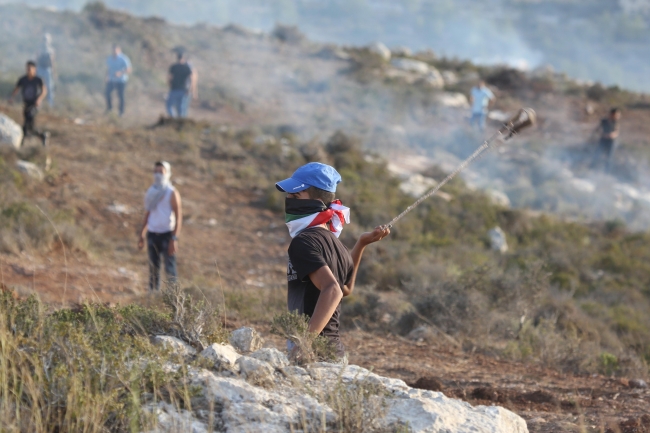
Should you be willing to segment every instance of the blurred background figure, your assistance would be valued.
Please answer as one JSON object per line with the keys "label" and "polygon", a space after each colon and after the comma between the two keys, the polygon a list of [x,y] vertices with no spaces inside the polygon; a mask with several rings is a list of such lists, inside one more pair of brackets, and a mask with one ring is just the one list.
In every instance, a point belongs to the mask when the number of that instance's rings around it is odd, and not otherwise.
{"label": "blurred background figure", "polygon": [[[195,69],[189,64],[185,48],[178,47],[173,50],[176,53],[177,61],[170,66],[168,77],[168,83],[170,87],[166,103],[167,114],[171,117],[178,117],[183,118],[187,117],[191,97],[197,98],[197,74]],[[176,113],[174,116],[174,109]]]}
{"label": "blurred background figure", "polygon": [[152,291],[161,289],[161,256],[169,284],[175,282],[177,277],[176,255],[182,224],[182,211],[180,194],[171,183],[171,165],[165,161],[159,161],[154,164],[153,183],[145,195],[145,206],[146,212],[143,220],[143,224],[139,234],[138,249],[143,249],[146,243],[149,259],[150,276],[149,281],[149,289]]}
{"label": "blurred background figure", "polygon": [[112,93],[114,89],[117,93],[119,102],[119,115],[123,116],[125,105],[124,97],[126,84],[128,80],[128,75],[132,70],[130,59],[122,52],[121,47],[114,43],[112,53],[107,59],[106,95],[107,113],[112,111]]}
{"label": "blurred background figure", "polygon": [[616,141],[620,133],[620,126],[619,122],[621,117],[621,113],[619,108],[615,107],[610,109],[609,115],[601,120],[595,131],[595,132],[600,134],[598,145],[595,155],[594,165],[604,167],[605,171],[609,171],[611,158],[616,145]]}
{"label": "blurred background figure", "polygon": [[494,100],[495,96],[491,90],[486,85],[485,81],[480,80],[477,85],[471,89],[470,97],[471,111],[470,124],[476,124],[481,132],[484,130],[490,102]]}
{"label": "blurred background figure", "polygon": [[43,41],[40,53],[38,54],[36,62],[37,69],[36,73],[43,81],[47,89],[47,100],[50,107],[52,107],[54,103],[54,90],[55,68],[55,52],[52,46],[51,36],[48,32],[43,35]]}
{"label": "blurred background figure", "polygon": [[26,65],[26,74],[19,79],[10,97],[11,103],[16,94],[21,91],[24,106],[23,143],[26,137],[32,135],[36,135],[41,139],[43,146],[46,146],[49,138],[49,132],[42,132],[36,129],[35,120],[39,107],[43,99],[47,94],[47,88],[44,84],[42,79],[36,75],[36,63],[32,61],[28,61]]}

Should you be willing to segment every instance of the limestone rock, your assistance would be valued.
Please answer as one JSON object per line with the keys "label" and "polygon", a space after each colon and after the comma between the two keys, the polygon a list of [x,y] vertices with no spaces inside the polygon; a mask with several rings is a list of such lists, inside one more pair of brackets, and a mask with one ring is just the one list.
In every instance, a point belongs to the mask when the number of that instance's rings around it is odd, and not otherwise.
{"label": "limestone rock", "polygon": [[153,338],[153,344],[162,346],[165,348],[171,350],[175,354],[179,356],[186,357],[191,356],[196,354],[196,350],[188,344],[181,340],[175,337],[163,335],[158,335]]}
{"label": "limestone rock", "polygon": [[241,357],[231,345],[225,345],[214,343],[203,350],[198,356],[208,359],[213,362],[216,369],[230,369],[235,367],[237,360]]}
{"label": "limestone rock", "polygon": [[464,94],[457,92],[443,92],[436,96],[436,100],[440,105],[453,108],[459,108],[468,109],[470,106],[467,98]]}
{"label": "limestone rock", "polygon": [[237,360],[236,364],[239,368],[240,374],[247,380],[256,383],[262,383],[271,381],[275,370],[273,366],[267,362],[248,356],[242,356]]}
{"label": "limestone rock", "polygon": [[[384,404],[372,418],[376,431],[393,431],[399,426],[409,425],[413,433],[436,433],[448,431],[458,433],[528,433],[525,421],[513,413],[499,407],[472,406],[465,402],[448,398],[441,393],[410,388],[402,380],[382,377],[360,367],[329,363],[317,363],[309,365],[306,370],[301,369],[293,376],[294,380],[287,381],[284,375],[274,375],[270,364],[245,356],[237,361],[247,376],[246,381],[241,378],[222,377],[204,369],[190,369],[190,384],[202,388],[202,398],[213,403],[220,408],[218,430],[232,432],[285,432],[298,429],[306,423],[318,431],[322,418],[329,425],[336,422],[337,414],[326,402],[334,390],[366,383],[381,389],[386,396]],[[164,406],[163,411],[171,418],[183,423],[189,431],[199,432],[203,425],[196,419],[188,419],[185,412],[177,413]],[[265,373],[268,379],[275,381],[272,388],[257,387],[250,382],[249,374]],[[303,387],[308,378],[307,373],[315,379]],[[283,371],[288,370],[292,367],[285,367]]]}
{"label": "limestone rock", "polygon": [[435,89],[440,89],[444,88],[445,83],[443,77],[437,69],[430,67],[430,69],[427,74],[427,75],[423,77],[420,81],[421,84],[427,87]]}
{"label": "limestone rock", "polygon": [[400,190],[404,193],[410,196],[415,198],[419,197],[425,193],[429,190],[437,185],[437,181],[431,178],[423,176],[420,174],[414,174],[405,179],[400,185]]}
{"label": "limestone rock", "polygon": [[263,361],[269,364],[275,369],[279,369],[285,367],[289,365],[289,361],[286,355],[278,350],[274,348],[263,348],[254,352],[249,355],[250,357],[258,360]]}
{"label": "limestone rock", "polygon": [[426,74],[430,71],[430,67],[427,63],[417,60],[402,58],[396,58],[391,60],[391,66],[400,70],[410,72],[414,72],[420,74]]}
{"label": "limestone rock", "polygon": [[186,410],[180,411],[170,404],[161,401],[157,406],[144,409],[153,414],[158,422],[157,429],[147,432],[150,433],[175,433],[179,432],[196,433],[206,433],[213,430],[208,428],[207,425],[194,418],[193,413]]}
{"label": "limestone rock", "polygon": [[256,351],[262,347],[263,341],[260,335],[254,329],[247,327],[242,327],[232,332],[230,339],[230,342],[235,349],[244,354]]}
{"label": "limestone rock", "polygon": [[501,228],[497,226],[489,231],[488,235],[490,242],[491,249],[504,253],[508,251],[508,246],[505,234]]}
{"label": "limestone rock", "polygon": [[437,332],[429,326],[424,325],[413,329],[407,335],[407,339],[418,342],[431,342],[435,341],[437,336]]}
{"label": "limestone rock", "polygon": [[43,180],[44,176],[43,171],[35,164],[27,161],[19,160],[16,162],[16,166],[19,171],[35,179],[39,180]]}
{"label": "limestone rock", "polygon": [[391,51],[383,43],[379,42],[375,42],[368,46],[368,50],[373,53],[379,56],[383,60],[387,62],[391,60]]}
{"label": "limestone rock", "polygon": [[21,126],[7,116],[0,112],[0,148],[4,147],[8,147],[18,150],[20,147],[22,142],[23,134]]}
{"label": "limestone rock", "polygon": [[487,191],[487,193],[491,200],[493,204],[494,204],[508,208],[511,206],[511,202],[507,194],[501,191],[492,189]]}
{"label": "limestone rock", "polygon": [[458,83],[459,79],[455,72],[448,70],[446,70],[441,72],[441,76],[443,77],[444,82],[446,86],[452,86]]}

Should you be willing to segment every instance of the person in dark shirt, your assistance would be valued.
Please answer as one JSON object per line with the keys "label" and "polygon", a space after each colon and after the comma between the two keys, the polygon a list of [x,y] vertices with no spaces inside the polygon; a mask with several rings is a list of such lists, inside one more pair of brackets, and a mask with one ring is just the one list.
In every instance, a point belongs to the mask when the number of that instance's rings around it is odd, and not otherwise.
{"label": "person in dark shirt", "polygon": [[287,194],[285,201],[285,219],[292,239],[288,251],[289,259],[287,271],[288,287],[288,309],[310,317],[309,331],[327,337],[333,345],[339,357],[344,356],[344,348],[341,342],[339,333],[340,317],[340,303],[343,297],[348,296],[353,292],[358,268],[365,248],[370,244],[379,241],[391,233],[387,227],[377,227],[371,232],[363,233],[350,252],[338,239],[344,225],[349,222],[349,209],[335,199],[336,186],[341,180],[339,173],[331,166],[313,162],[300,167],[291,177],[275,184],[277,189]]}
{"label": "person in dark shirt", "polygon": [[10,97],[11,103],[16,94],[21,91],[24,106],[23,143],[26,137],[30,135],[36,135],[41,139],[43,146],[46,146],[49,138],[49,132],[42,132],[36,129],[35,124],[35,119],[40,105],[42,101],[46,96],[48,91],[41,78],[36,75],[36,64],[32,61],[28,61],[26,65],[26,74],[19,79]]}
{"label": "person in dark shirt", "polygon": [[596,164],[604,164],[606,171],[609,171],[610,162],[613,151],[616,146],[616,140],[620,133],[619,122],[622,114],[618,108],[612,108],[609,113],[608,117],[602,119],[596,130],[600,135],[600,137],[596,154]]}
{"label": "person in dark shirt", "polygon": [[187,61],[186,55],[183,49],[177,48],[175,51],[177,55],[177,62],[170,67],[168,77],[168,81],[170,88],[166,103],[167,112],[170,117],[174,117],[174,108],[178,117],[185,118],[188,114],[188,109],[190,100],[190,96],[196,97],[197,80],[197,76],[196,72]]}

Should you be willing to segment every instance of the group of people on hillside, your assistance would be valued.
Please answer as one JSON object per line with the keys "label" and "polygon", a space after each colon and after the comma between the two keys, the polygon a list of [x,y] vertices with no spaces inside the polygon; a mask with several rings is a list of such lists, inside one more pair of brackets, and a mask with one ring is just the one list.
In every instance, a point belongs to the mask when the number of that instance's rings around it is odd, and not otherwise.
{"label": "group of people on hillside", "polygon": [[[19,79],[10,97],[10,103],[20,91],[23,102],[23,141],[30,136],[36,136],[40,138],[43,145],[47,145],[50,134],[46,131],[42,131],[36,128],[36,116],[43,101],[46,97],[50,107],[54,106],[54,94],[56,71],[55,51],[52,45],[52,36],[47,32],[43,37],[43,41],[41,49],[35,60],[31,60],[26,63],[26,74]],[[182,47],[178,47],[173,50],[176,56],[176,62],[170,66],[167,78],[169,89],[166,100],[166,112],[171,117],[187,117],[191,98],[196,98],[198,93],[198,71],[188,62],[186,52]],[[123,53],[119,44],[113,44],[112,53],[106,59],[105,93],[106,107],[106,113],[112,112],[113,106],[113,94],[117,93],[119,117],[125,113],[125,92],[129,77],[132,72],[132,65],[128,56]]]}
{"label": "group of people on hillside", "polygon": [[[607,116],[600,121],[594,132],[598,136],[597,145],[592,151],[592,167],[602,168],[608,172],[610,168],[610,163],[620,132],[620,124],[621,112],[619,108],[613,106]],[[470,103],[471,111],[469,119],[470,124],[476,127],[482,132],[484,131],[491,103],[495,100],[495,96],[483,80],[480,80],[477,85],[472,88],[470,92]]]}
{"label": "group of people on hillside", "polygon": [[[337,186],[342,180],[335,168],[325,164],[314,162],[298,168],[290,178],[277,182],[275,187],[285,195],[285,220],[291,240],[288,250],[287,278],[288,292],[287,299],[288,309],[309,316],[309,331],[329,338],[338,356],[343,356],[344,349],[339,336],[341,299],[353,293],[358,270],[365,248],[389,235],[390,229],[385,226],[376,227],[373,231],[361,235],[352,249],[348,250],[338,239],[346,223],[350,223],[350,210],[335,198]],[[138,235],[138,249],[147,248],[149,267],[149,288],[152,292],[160,290],[162,284],[161,271],[163,266],[169,282],[174,283],[177,278],[177,255],[183,222],[182,197],[171,182],[172,168],[167,161],[157,161],[153,168],[153,181],[144,198],[145,213]],[[12,99],[20,90],[24,105],[24,135],[38,135],[46,146],[49,134],[35,129],[35,119],[38,108],[46,97],[51,106],[54,102],[55,55],[49,35],[45,35],[41,54],[35,60],[27,63],[26,74],[19,79],[12,94]],[[166,101],[166,109],[169,116],[187,117],[190,99],[196,96],[198,76],[196,70],[189,64],[184,49],[175,49],[176,61],[168,70],[169,92]],[[118,45],[114,45],[111,54],[106,61],[106,111],[111,112],[113,92],[117,94],[119,115],[123,115],[125,110],[125,91],[132,68],[131,62]],[[494,94],[482,80],[470,92],[471,111],[470,122],[480,130],[484,130],[490,105],[495,99]],[[619,133],[620,110],[612,109],[608,117],[602,120],[598,127],[600,134],[598,153],[609,160]],[[289,349],[295,353],[296,349],[290,345]]]}

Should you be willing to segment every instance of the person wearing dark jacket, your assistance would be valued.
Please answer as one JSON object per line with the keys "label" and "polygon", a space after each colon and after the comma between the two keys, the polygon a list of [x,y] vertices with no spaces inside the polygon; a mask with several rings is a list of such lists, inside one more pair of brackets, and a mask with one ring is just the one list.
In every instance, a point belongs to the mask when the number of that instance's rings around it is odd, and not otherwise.
{"label": "person wearing dark jacket", "polygon": [[[288,291],[288,311],[306,315],[310,318],[308,331],[328,338],[340,358],[344,355],[344,348],[339,336],[340,314],[340,305],[342,298],[351,295],[354,289],[357,273],[364,250],[370,244],[381,240],[390,233],[389,228],[381,226],[361,235],[352,250],[348,250],[338,239],[344,225],[350,222],[350,209],[342,205],[341,201],[335,199],[336,186],[341,180],[339,173],[332,167],[324,164],[313,162],[298,168],[290,178],[276,183],[276,189],[286,193],[285,206],[285,221],[292,239],[288,251],[289,258],[287,271]],[[292,347],[294,357],[297,348]]]}
{"label": "person wearing dark jacket", "polygon": [[605,170],[609,171],[611,157],[616,146],[616,141],[620,134],[620,123],[621,113],[617,107],[611,109],[608,116],[602,119],[596,130],[600,135],[596,155],[597,163],[600,164],[604,163]]}
{"label": "person wearing dark jacket", "polygon": [[35,122],[37,113],[43,99],[47,96],[48,90],[42,79],[36,75],[36,63],[32,61],[28,61],[26,65],[26,74],[19,79],[10,97],[10,103],[20,90],[24,104],[23,111],[24,118],[23,129],[23,143],[25,138],[31,135],[36,135],[41,139],[43,146],[47,145],[49,137],[49,132],[43,132],[36,129]]}

